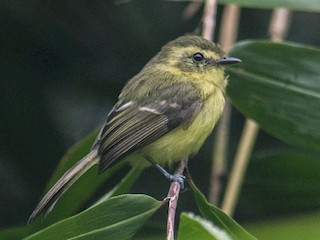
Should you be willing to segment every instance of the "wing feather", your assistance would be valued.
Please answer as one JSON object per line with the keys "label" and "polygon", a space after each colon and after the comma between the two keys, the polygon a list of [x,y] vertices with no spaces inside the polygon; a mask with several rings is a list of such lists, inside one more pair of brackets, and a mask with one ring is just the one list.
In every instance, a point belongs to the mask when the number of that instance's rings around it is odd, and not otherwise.
{"label": "wing feather", "polygon": [[146,146],[156,140],[181,124],[186,129],[194,119],[196,114],[202,107],[202,102],[199,101],[198,94],[194,93],[195,88],[191,86],[187,87],[185,85],[181,86],[178,85],[167,89],[162,90],[160,95],[152,102],[146,102],[138,104],[131,100],[122,104],[118,104],[109,115],[106,123],[99,136],[95,145],[98,149],[98,153],[100,157],[100,165],[99,169],[101,173],[112,164],[133,152]]}
{"label": "wing feather", "polygon": [[138,122],[133,120],[133,124],[129,127],[124,128],[125,131],[118,129],[119,131],[111,132],[110,135],[111,142],[107,135],[102,138],[107,140],[101,144],[99,151],[101,155],[100,166],[100,171],[106,170],[105,169],[116,160],[123,157],[132,152],[140,148],[157,139],[163,135],[168,132],[167,124],[167,120],[166,116],[162,115],[156,115],[152,113],[144,113],[138,112],[137,114],[140,119],[142,119]]}

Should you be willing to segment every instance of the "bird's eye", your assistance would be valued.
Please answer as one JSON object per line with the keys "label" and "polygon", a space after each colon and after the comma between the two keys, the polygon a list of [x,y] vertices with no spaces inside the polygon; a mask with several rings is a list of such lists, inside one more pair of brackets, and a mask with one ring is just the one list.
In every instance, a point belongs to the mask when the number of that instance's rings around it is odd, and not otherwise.
{"label": "bird's eye", "polygon": [[198,52],[194,54],[193,57],[192,56],[194,62],[198,63],[204,60],[205,59],[203,55],[204,54],[202,54]]}

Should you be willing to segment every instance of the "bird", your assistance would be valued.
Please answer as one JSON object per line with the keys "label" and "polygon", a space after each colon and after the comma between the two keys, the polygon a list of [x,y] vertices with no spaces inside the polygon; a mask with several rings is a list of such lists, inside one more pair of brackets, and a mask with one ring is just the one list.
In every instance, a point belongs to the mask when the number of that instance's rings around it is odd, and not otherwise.
{"label": "bird", "polygon": [[128,81],[122,90],[115,105],[110,112],[94,143],[90,152],[67,171],[45,195],[34,210],[29,218],[28,223],[32,222],[39,216],[49,214],[60,198],[76,180],[95,164],[99,164],[99,173],[104,172],[108,167],[121,161],[127,161],[143,168],[154,165],[164,172],[167,177],[174,181],[181,181],[181,176],[176,177],[167,173],[161,166],[171,165],[186,157],[191,157],[195,155],[212,131],[223,111],[225,103],[225,91],[228,81],[225,72],[225,66],[242,62],[238,58],[226,57],[218,45],[199,36],[185,35],[166,43],[157,54],[143,67],[141,71]]}

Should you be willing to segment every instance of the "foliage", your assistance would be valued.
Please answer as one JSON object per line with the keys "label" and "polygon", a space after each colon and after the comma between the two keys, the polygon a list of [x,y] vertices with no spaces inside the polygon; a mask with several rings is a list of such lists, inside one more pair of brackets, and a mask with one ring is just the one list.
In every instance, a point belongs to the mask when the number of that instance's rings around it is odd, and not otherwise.
{"label": "foliage", "polygon": [[[95,167],[86,173],[61,199],[48,217],[31,225],[25,225],[26,217],[38,199],[44,182],[49,179],[44,194],[67,169],[88,152],[98,131],[94,131],[69,150],[61,160],[50,178],[55,162],[66,147],[102,122],[125,81],[136,73],[162,44],[178,35],[193,31],[200,21],[202,16],[196,16],[188,22],[179,18],[188,1],[179,1],[179,6],[169,1],[136,1],[116,6],[107,1],[80,2],[54,5],[18,5],[7,1],[1,14],[3,27],[1,33],[5,48],[1,48],[3,55],[1,66],[4,93],[0,96],[1,120],[1,142],[4,147],[0,157],[0,171],[3,181],[1,188],[1,214],[7,210],[13,214],[1,216],[2,224],[7,227],[0,231],[0,239],[91,239],[96,238],[129,239],[137,235],[141,239],[162,239],[165,221],[163,215],[166,209],[161,200],[167,187],[164,182],[155,180],[157,176],[151,172],[143,173],[137,168],[132,168],[128,173],[126,164],[117,164],[99,177]],[[320,67],[320,48],[292,42],[274,43],[267,41],[245,41],[237,42],[228,55],[242,59],[243,64],[230,68],[227,94],[236,110],[230,152],[234,152],[242,120],[240,113],[258,122],[262,129],[247,174],[235,218],[241,222],[252,221],[244,225],[246,230],[216,207],[208,203],[204,196],[194,184],[190,183],[194,200],[187,199],[198,207],[201,217],[196,215],[197,210],[188,204],[179,205],[182,211],[195,212],[191,214],[181,213],[177,239],[256,239],[250,233],[260,239],[317,239],[320,235],[317,225],[320,207],[318,185],[319,180],[320,120]],[[293,22],[298,30],[288,38],[292,41],[318,45],[317,21],[320,5],[318,0],[301,1],[297,0],[284,1],[219,0],[220,4],[235,3],[252,10],[245,9],[239,34],[242,39],[266,37],[263,20],[268,18],[270,13],[257,10],[284,7],[294,10],[314,12],[302,15]],[[208,170],[211,146],[207,143],[199,157],[190,162],[202,191],[206,192]],[[146,185],[147,174],[152,175],[153,182]],[[181,194],[179,203],[188,197],[188,192]],[[149,194],[126,194],[130,192],[152,192]],[[256,32],[250,30],[255,21]],[[4,165],[2,159],[10,159]],[[5,225],[8,218],[11,226]]]}
{"label": "foliage", "polygon": [[271,134],[290,144],[320,151],[320,131],[318,125],[320,118],[320,112],[316,110],[320,103],[320,70],[317,63],[320,61],[320,49],[310,47],[291,43],[273,43],[265,41],[248,41],[237,44],[229,54],[239,57],[243,60],[243,64],[230,70],[231,74],[231,80],[228,89],[228,94],[235,106],[245,115],[257,121],[262,128]]}

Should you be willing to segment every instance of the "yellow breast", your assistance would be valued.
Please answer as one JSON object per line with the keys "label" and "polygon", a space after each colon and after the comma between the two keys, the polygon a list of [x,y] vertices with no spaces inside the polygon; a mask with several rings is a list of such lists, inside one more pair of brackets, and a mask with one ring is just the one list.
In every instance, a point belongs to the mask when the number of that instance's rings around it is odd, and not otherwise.
{"label": "yellow breast", "polygon": [[223,94],[217,87],[216,90],[205,102],[202,110],[189,127],[185,129],[181,126],[178,127],[144,148],[139,152],[144,156],[149,156],[156,162],[163,165],[167,164],[169,165],[180,160],[184,157],[196,154],[206,139],[212,131],[223,110],[224,104],[225,103]]}

